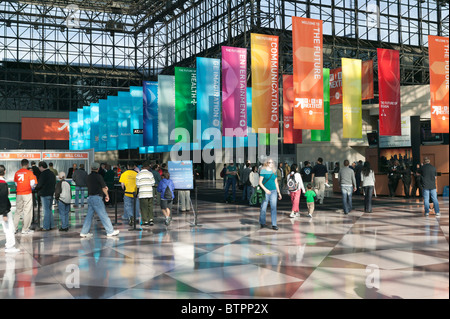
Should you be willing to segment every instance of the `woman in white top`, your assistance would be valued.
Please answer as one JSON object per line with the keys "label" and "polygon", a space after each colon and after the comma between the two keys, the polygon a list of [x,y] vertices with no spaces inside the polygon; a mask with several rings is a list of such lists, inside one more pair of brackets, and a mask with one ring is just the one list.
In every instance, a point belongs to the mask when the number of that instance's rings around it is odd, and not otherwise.
{"label": "woman in white top", "polygon": [[[255,190],[259,183],[259,177],[258,168],[256,165],[252,167],[252,170],[249,175],[249,180],[252,187],[250,189],[249,193],[249,198],[251,198]],[[249,203],[251,206],[251,204],[249,199]]]}
{"label": "woman in white top", "polygon": [[372,198],[374,190],[375,184],[375,175],[373,171],[370,167],[370,163],[366,161],[361,172],[361,184],[364,191],[364,212],[371,213],[372,213]]}
{"label": "woman in white top", "polygon": [[[295,163],[291,167],[291,171],[287,178],[287,181],[290,192],[291,199],[292,205],[292,210],[290,216],[292,218],[296,217],[300,217],[299,207],[300,201],[301,192],[305,193],[305,190],[301,175],[298,172],[298,167]],[[294,182],[295,182],[294,187],[289,187],[290,183],[291,179],[293,183]]]}

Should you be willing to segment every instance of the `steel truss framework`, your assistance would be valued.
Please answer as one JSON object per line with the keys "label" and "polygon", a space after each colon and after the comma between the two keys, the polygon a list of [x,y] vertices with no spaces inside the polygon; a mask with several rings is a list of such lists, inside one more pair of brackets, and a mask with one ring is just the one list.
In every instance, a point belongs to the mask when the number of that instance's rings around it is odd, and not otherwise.
{"label": "steel truss framework", "polygon": [[137,0],[103,1],[60,0],[30,1],[4,1],[0,3],[0,109],[69,111],[89,104],[133,85],[141,85],[142,80],[157,80],[157,74],[173,74],[175,66],[195,67],[195,57],[220,57],[220,49],[222,45],[250,48],[250,33],[276,34],[280,36],[280,74],[292,74],[291,16],[299,16],[323,20],[324,40],[324,67],[339,68],[342,57],[375,60],[374,78],[376,82],[376,49],[380,47],[400,50],[402,85],[429,83],[427,40],[428,34],[449,36],[449,1],[421,0],[317,0],[301,1],[263,0],[141,1]]}

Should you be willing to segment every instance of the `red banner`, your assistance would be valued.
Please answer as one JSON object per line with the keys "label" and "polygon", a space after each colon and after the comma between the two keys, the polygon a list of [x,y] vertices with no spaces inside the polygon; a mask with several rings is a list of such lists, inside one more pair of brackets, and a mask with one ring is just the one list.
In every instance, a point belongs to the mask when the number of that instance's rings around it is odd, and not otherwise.
{"label": "red banner", "polygon": [[431,116],[431,133],[449,133],[449,38],[428,35],[429,57],[430,83]]}
{"label": "red banner", "polygon": [[293,73],[294,101],[294,128],[299,129],[311,129],[324,130],[324,125],[323,81],[323,48],[322,21],[308,18],[292,17],[293,58]]}
{"label": "red banner", "polygon": [[22,117],[22,140],[69,140],[69,119],[49,118],[30,118]]}
{"label": "red banner", "polygon": [[[362,91],[362,100],[374,99],[373,74],[373,60],[362,61],[362,77],[361,81]],[[342,104],[342,68],[338,68],[330,70],[330,105]]]}
{"label": "red banner", "polygon": [[383,49],[377,48],[378,65],[379,97],[379,136],[401,136],[401,116],[400,93],[400,70],[399,51],[395,50]]}
{"label": "red banner", "polygon": [[293,129],[293,112],[294,100],[293,79],[293,75],[283,75],[283,136],[285,144],[302,144],[302,129]]}

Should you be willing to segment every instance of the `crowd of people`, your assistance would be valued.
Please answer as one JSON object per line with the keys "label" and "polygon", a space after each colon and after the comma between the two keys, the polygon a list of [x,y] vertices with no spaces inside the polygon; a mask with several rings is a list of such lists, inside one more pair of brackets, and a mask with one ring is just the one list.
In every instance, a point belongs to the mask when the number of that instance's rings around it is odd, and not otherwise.
{"label": "crowd of people", "polygon": [[[166,165],[147,162],[138,166],[133,162],[129,162],[125,168],[114,168],[106,164],[91,163],[89,174],[82,164],[71,167],[67,174],[54,169],[52,163],[40,162],[36,163],[23,159],[19,170],[13,175],[16,186],[16,211],[13,218],[11,211],[11,205],[8,197],[9,189],[4,177],[6,171],[5,166],[0,165],[0,212],[3,216],[2,224],[6,237],[5,251],[16,251],[14,235],[18,233],[19,223],[22,217],[21,235],[33,234],[32,223],[35,219],[33,207],[37,201],[41,203],[43,212],[43,231],[55,229],[52,207],[53,203],[58,207],[60,218],[60,231],[69,231],[69,216],[72,200],[72,185],[75,186],[75,208],[84,206],[85,200],[84,195],[87,190],[87,213],[80,233],[81,237],[92,237],[91,229],[94,212],[98,215],[108,237],[119,235],[119,230],[115,230],[105,208],[118,192],[113,192],[116,176],[123,191],[124,217],[130,225],[142,222],[142,226],[154,226],[154,205],[160,206],[166,227],[170,225],[172,218],[171,212],[175,195],[175,189]],[[304,161],[301,171],[296,164],[280,163],[276,165],[275,159],[267,158],[264,162],[254,166],[248,161],[239,168],[232,162],[227,163],[221,173],[224,181],[224,203],[236,203],[236,188],[242,189],[242,203],[260,207],[259,223],[262,229],[266,227],[266,212],[270,204],[271,228],[277,231],[277,202],[282,199],[282,194],[289,194],[292,206],[290,218],[300,217],[300,199],[303,194],[307,207],[307,216],[312,219],[316,204],[323,205],[326,187],[330,187],[328,171],[321,157],[312,167],[310,162]],[[332,173],[336,174],[342,197],[343,213],[347,215],[352,211],[352,195],[361,193],[364,197],[364,212],[372,214],[372,198],[375,192],[375,174],[368,162],[351,163],[346,159],[341,167],[337,162]],[[399,173],[405,187],[405,196],[410,197],[411,178],[415,180],[411,195],[415,196],[418,190],[424,201],[424,208],[426,217],[433,208],[437,217],[440,215],[436,189],[436,169],[426,157],[423,165],[418,164],[414,170],[399,166],[394,162],[388,173],[390,196],[394,194]],[[189,191],[178,191],[181,211],[190,210]],[[193,173],[194,177],[199,174],[197,169]],[[430,199],[434,207],[430,209]]]}

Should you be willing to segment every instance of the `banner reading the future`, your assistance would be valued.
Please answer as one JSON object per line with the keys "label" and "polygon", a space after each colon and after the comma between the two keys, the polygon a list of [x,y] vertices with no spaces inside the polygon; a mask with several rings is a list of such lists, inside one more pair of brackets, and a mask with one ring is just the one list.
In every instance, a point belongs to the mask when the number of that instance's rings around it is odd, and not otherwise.
{"label": "banner reading the future", "polygon": [[252,33],[251,36],[251,57],[252,91],[252,103],[253,107],[252,118],[252,127],[255,133],[260,129],[265,129],[268,133],[270,129],[275,129],[278,134],[279,127],[279,95],[278,72],[279,64],[278,60],[279,54],[279,37]]}
{"label": "banner reading the future", "polygon": [[323,69],[323,54],[322,49],[323,45],[322,28],[322,21],[308,18],[292,17],[293,58],[294,109],[294,128],[301,129],[316,129],[320,130],[324,129],[323,85],[323,79],[322,75]]}
{"label": "banner reading the future", "polygon": [[[199,135],[202,137],[205,130],[209,128],[214,128],[220,130],[221,126],[221,101],[220,72],[220,59],[204,58],[198,57],[196,62],[197,72],[197,120],[199,120],[201,125],[199,128]],[[203,146],[208,144],[206,140],[203,145]]]}
{"label": "banner reading the future", "polygon": [[311,130],[311,141],[330,141],[331,136],[330,129],[330,79],[329,81],[330,74],[330,70],[324,67],[323,71],[323,75],[324,91],[323,95],[324,99],[324,130]]}
{"label": "banner reading the future", "polygon": [[431,133],[449,133],[449,37],[428,36],[429,57],[430,85],[431,111]]}
{"label": "banner reading the future", "polygon": [[362,64],[360,59],[352,59],[342,58],[342,67],[343,115],[343,138],[362,138],[362,111],[361,88],[361,74]]}
{"label": "banner reading the future", "polygon": [[400,68],[399,51],[395,50],[383,49],[377,48],[378,66],[379,103],[379,136],[401,136],[401,116],[400,93]]}
{"label": "banner reading the future", "polygon": [[302,130],[293,128],[293,113],[294,103],[293,80],[293,75],[283,75],[283,139],[284,143],[289,144],[298,144],[302,143]]}
{"label": "banner reading the future", "polygon": [[236,136],[240,137],[247,136],[247,102],[246,98],[247,82],[247,52],[245,48],[238,48],[222,46],[222,126],[223,136]]}

